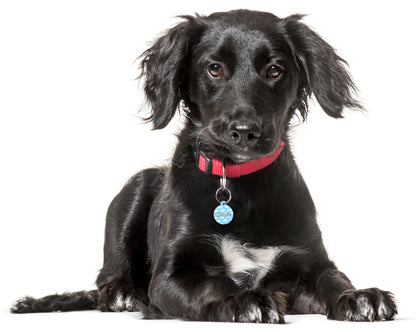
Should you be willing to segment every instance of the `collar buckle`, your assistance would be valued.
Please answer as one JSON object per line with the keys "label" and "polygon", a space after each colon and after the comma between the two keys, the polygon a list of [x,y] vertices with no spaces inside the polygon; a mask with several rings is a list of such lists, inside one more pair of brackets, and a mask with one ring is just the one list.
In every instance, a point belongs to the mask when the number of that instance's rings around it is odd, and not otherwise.
{"label": "collar buckle", "polygon": [[201,171],[202,170],[206,175],[211,175],[212,173],[212,166],[213,164],[212,159],[207,156],[204,152],[200,151],[199,154],[198,163],[197,165]]}

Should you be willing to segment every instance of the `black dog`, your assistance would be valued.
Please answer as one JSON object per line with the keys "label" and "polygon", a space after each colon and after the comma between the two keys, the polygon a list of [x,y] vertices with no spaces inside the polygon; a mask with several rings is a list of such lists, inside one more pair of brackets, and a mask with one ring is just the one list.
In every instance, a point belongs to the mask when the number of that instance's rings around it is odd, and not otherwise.
{"label": "black dog", "polygon": [[142,311],[147,318],[179,318],[195,320],[284,323],[284,313],[319,313],[337,320],[391,320],[397,312],[393,294],[374,288],[357,290],[329,259],[323,245],[312,199],[292,156],[288,134],[291,118],[296,114],[306,118],[308,107],[307,100],[313,94],[324,111],[332,117],[341,119],[343,108],[362,108],[352,95],[355,89],[344,62],[326,42],[300,21],[302,17],[297,15],[282,19],[268,13],[240,10],[207,16],[183,17],[184,21],[173,28],[155,42],[143,55],[141,65],[145,91],[152,110],[150,118],[156,129],[164,128],[171,120],[181,102],[187,118],[170,167],[144,170],[133,177],[111,203],[107,217],[103,267],[97,279],[98,290],[49,296],[41,299],[23,298],[12,309],[13,313],[97,309],[104,311]]}

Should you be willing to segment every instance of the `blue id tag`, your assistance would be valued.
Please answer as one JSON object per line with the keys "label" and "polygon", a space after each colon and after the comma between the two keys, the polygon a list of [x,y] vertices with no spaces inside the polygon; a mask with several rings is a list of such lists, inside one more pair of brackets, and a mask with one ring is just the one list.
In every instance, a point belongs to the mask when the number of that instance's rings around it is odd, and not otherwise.
{"label": "blue id tag", "polygon": [[220,205],[214,210],[214,218],[216,222],[222,225],[225,225],[231,222],[233,218],[234,214],[232,208],[228,205],[227,205],[225,201],[221,201]]}

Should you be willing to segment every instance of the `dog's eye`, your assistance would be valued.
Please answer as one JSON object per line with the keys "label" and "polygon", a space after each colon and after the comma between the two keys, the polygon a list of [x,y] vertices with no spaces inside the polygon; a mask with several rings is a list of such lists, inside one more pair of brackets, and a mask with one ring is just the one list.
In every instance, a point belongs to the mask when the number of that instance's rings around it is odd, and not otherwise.
{"label": "dog's eye", "polygon": [[280,67],[276,65],[271,65],[267,70],[267,77],[273,79],[273,78],[277,78],[281,73],[282,71],[281,67]]}
{"label": "dog's eye", "polygon": [[224,71],[223,67],[219,64],[218,63],[214,63],[210,65],[209,66],[207,70],[210,76],[214,78],[219,78],[223,76],[224,75]]}

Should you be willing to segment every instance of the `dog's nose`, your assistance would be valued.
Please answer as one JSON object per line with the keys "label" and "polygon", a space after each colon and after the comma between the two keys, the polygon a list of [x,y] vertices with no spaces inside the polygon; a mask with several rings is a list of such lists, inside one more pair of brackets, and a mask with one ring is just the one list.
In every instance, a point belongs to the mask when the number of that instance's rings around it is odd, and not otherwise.
{"label": "dog's nose", "polygon": [[244,147],[246,146],[251,147],[256,144],[261,135],[261,128],[260,124],[254,121],[247,120],[245,121],[234,121],[229,124],[227,129],[227,133],[232,143],[239,146]]}

